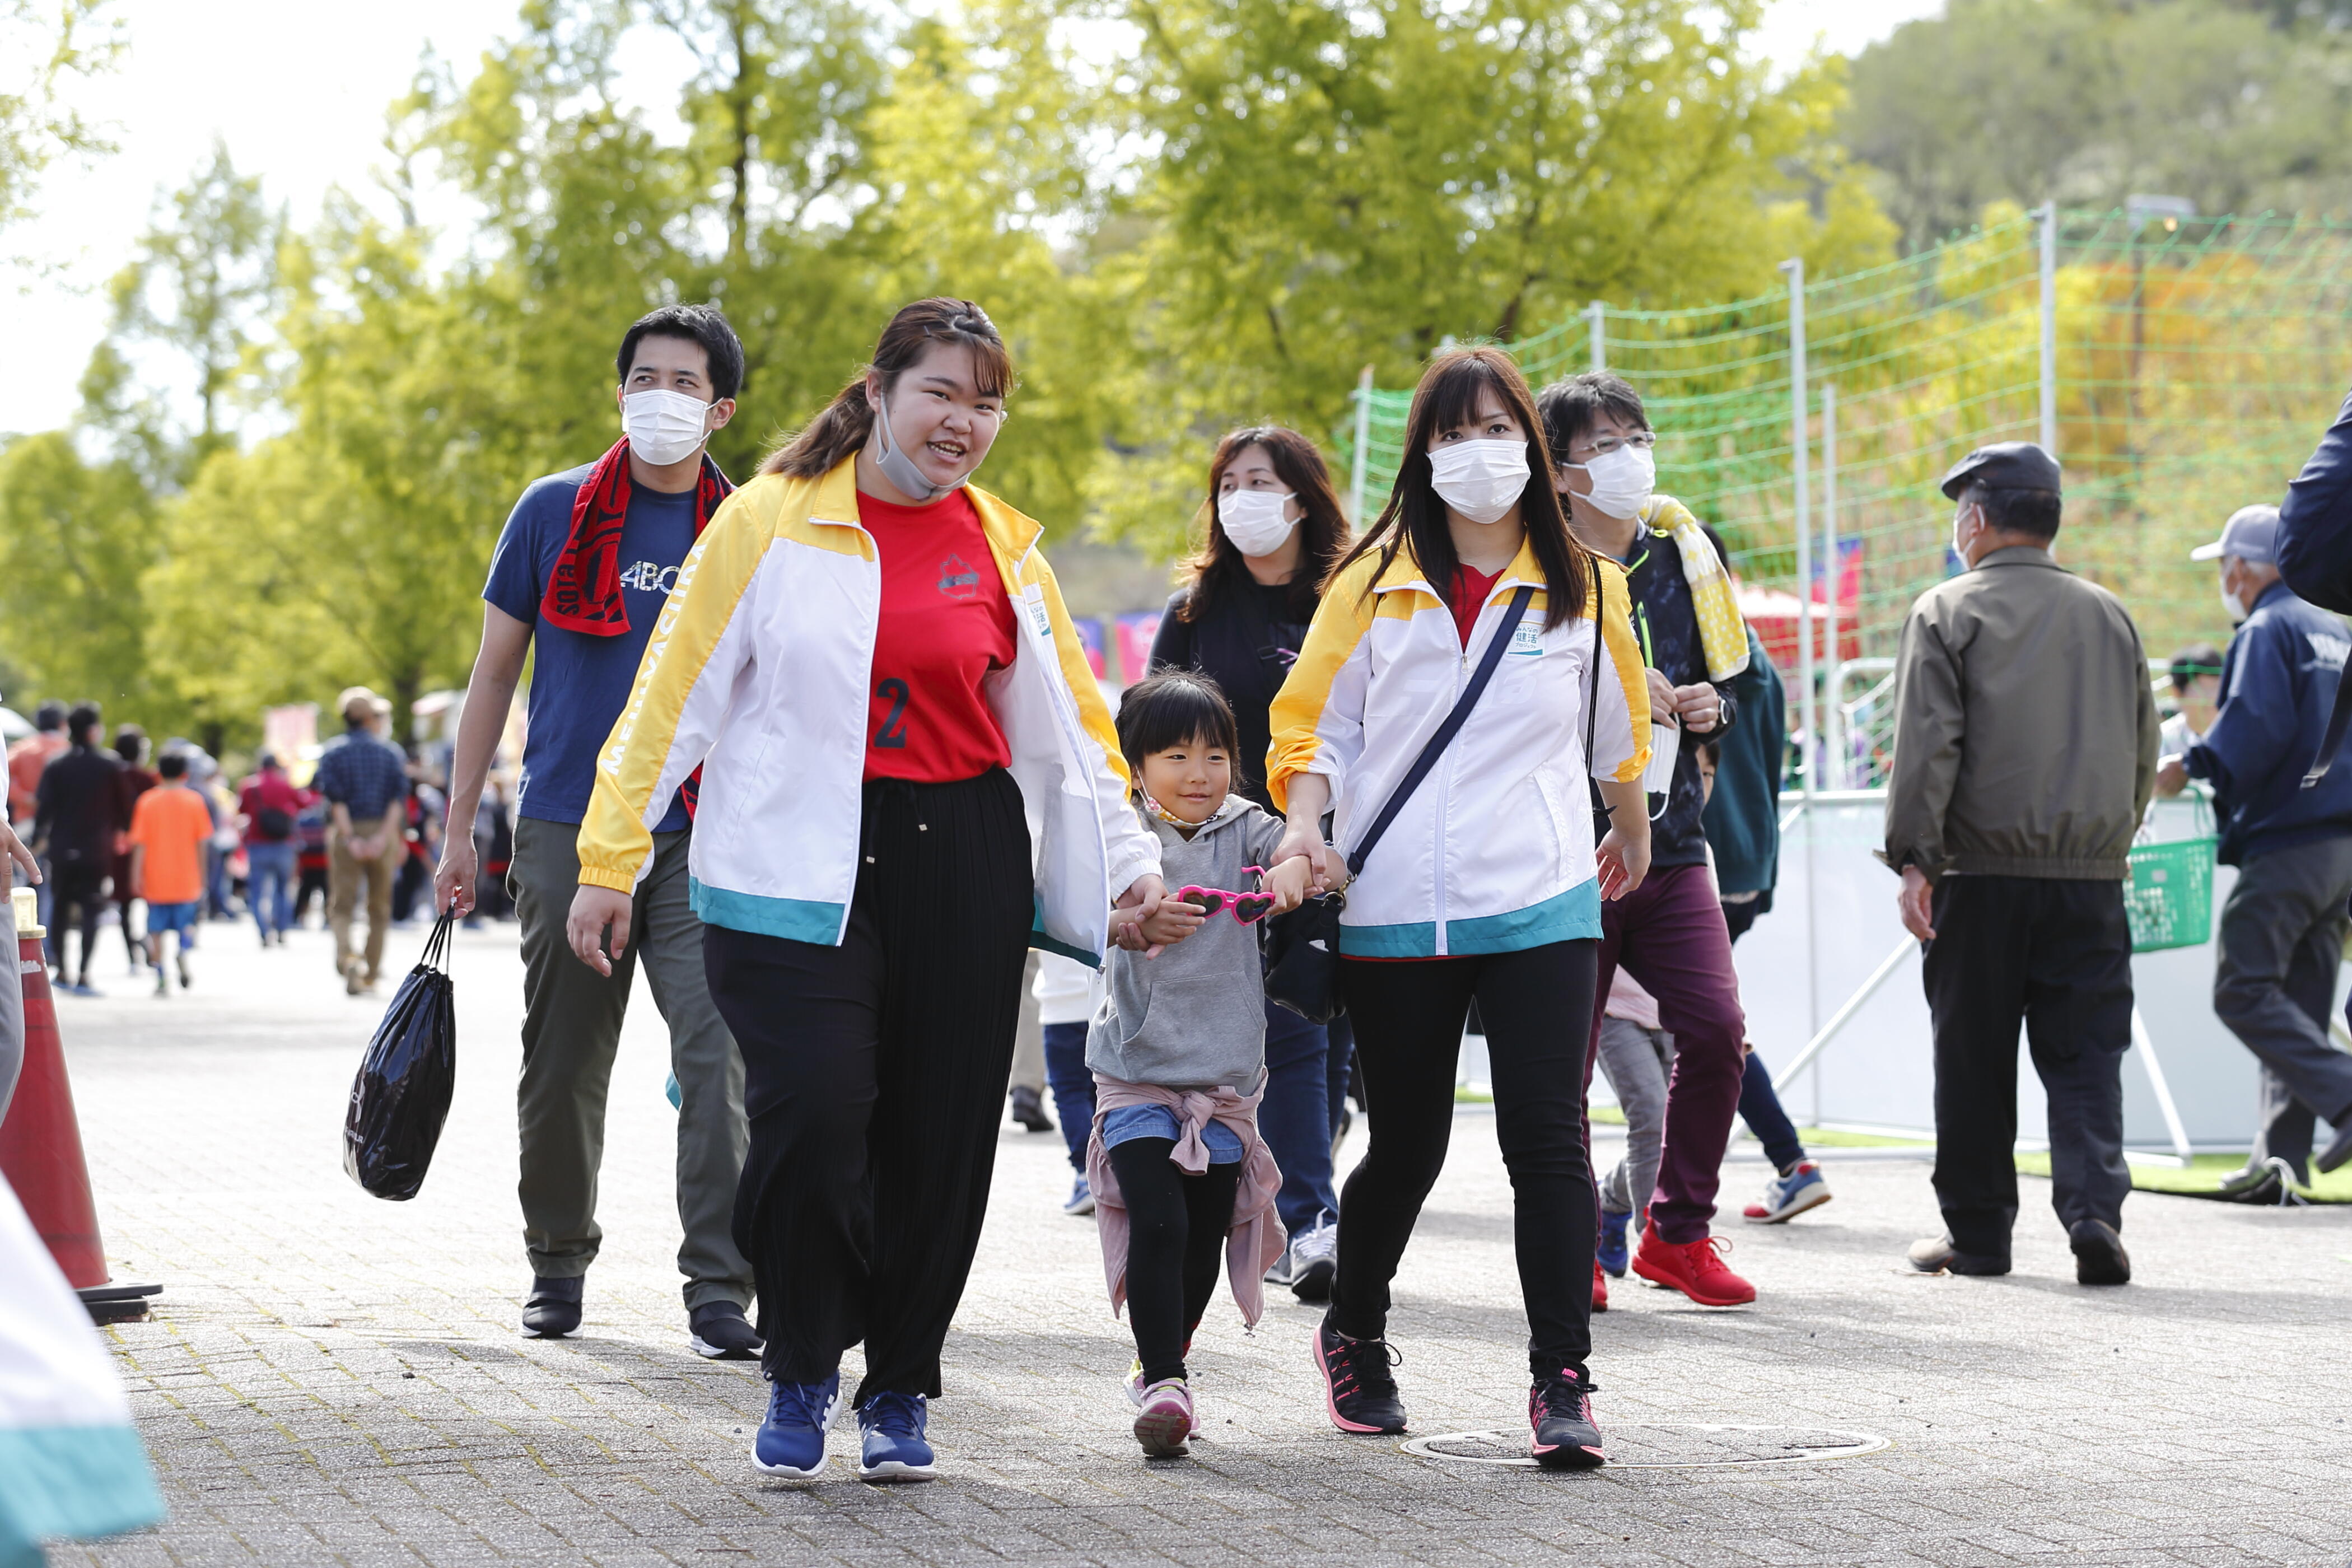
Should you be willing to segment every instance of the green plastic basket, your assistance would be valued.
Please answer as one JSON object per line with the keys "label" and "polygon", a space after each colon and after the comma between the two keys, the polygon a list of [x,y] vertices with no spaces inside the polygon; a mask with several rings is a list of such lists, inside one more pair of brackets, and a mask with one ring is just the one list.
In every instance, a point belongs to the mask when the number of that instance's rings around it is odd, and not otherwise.
{"label": "green plastic basket", "polygon": [[2205,944],[2210,938],[2212,921],[2212,893],[2217,839],[2210,831],[2198,837],[2138,844],[2128,851],[2129,877],[2124,890],[2126,916],[2136,953]]}

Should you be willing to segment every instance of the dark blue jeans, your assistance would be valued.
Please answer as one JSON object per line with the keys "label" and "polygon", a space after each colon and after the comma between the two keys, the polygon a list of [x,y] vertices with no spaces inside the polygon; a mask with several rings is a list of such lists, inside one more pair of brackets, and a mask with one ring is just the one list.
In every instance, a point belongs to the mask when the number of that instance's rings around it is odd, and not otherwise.
{"label": "dark blue jeans", "polygon": [[1067,1147],[1069,1162],[1073,1169],[1083,1173],[1096,1105],[1093,1075],[1084,1063],[1087,1026],[1084,1023],[1060,1023],[1043,1026],[1043,1044],[1047,1081],[1054,1099],[1056,1116]]}
{"label": "dark blue jeans", "polygon": [[1338,1214],[1330,1151],[1332,1099],[1329,1042],[1326,1029],[1270,1001],[1265,1006],[1267,1082],[1258,1113],[1259,1131],[1284,1175],[1276,1201],[1277,1215],[1293,1237]]}
{"label": "dark blue jeans", "polygon": [[1751,1053],[1745,1061],[1738,1112],[1761,1142],[1767,1156],[1778,1170],[1784,1171],[1805,1159],[1805,1152],[1793,1123],[1785,1111],[1772,1086],[1770,1073],[1760,1057]]}

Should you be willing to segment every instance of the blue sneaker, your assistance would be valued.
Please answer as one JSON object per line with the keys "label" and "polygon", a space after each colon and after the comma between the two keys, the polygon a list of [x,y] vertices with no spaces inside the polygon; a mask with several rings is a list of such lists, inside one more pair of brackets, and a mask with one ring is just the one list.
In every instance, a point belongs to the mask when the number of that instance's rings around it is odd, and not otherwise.
{"label": "blue sneaker", "polygon": [[1087,1175],[1081,1173],[1076,1176],[1070,1198],[1065,1205],[1062,1212],[1071,1216],[1082,1216],[1093,1214],[1097,1206]]}
{"label": "blue sneaker", "polygon": [[934,1452],[924,1437],[928,1404],[924,1395],[885,1392],[873,1396],[857,1412],[863,1438],[857,1475],[865,1481],[927,1480],[935,1478]]}
{"label": "blue sneaker", "polygon": [[823,1469],[827,1433],[842,1404],[838,1371],[821,1383],[804,1384],[772,1382],[769,1411],[757,1434],[752,1458],[753,1468],[767,1474],[804,1480],[815,1479]]}
{"label": "blue sneaker", "polygon": [[1745,1206],[1742,1217],[1753,1223],[1780,1224],[1832,1200],[1832,1194],[1816,1164],[1810,1161],[1801,1161],[1768,1184],[1761,1201]]}
{"label": "blue sneaker", "polygon": [[1629,1261],[1628,1228],[1633,1215],[1629,1213],[1613,1213],[1604,1210],[1601,1215],[1596,1247],[1596,1260],[1611,1277],[1622,1278],[1626,1272]]}

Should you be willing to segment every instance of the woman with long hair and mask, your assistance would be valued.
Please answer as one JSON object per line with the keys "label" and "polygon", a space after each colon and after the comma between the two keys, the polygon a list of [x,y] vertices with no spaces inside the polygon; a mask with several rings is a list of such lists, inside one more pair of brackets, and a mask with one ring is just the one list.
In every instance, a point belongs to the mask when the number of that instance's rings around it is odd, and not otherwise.
{"label": "woman with long hair and mask", "polygon": [[690,776],[700,780],[689,868],[711,993],[743,1056],[749,1146],[735,1205],[734,1234],[753,1268],[770,1403],[752,1456],[761,1471],[804,1480],[821,1473],[846,1348],[865,1344],[857,1474],[868,1480],[929,1479],[926,1401],[940,1393],[940,1349],[972,1261],[985,1208],[1027,947],[1034,943],[1095,963],[1109,939],[1141,952],[1187,933],[1198,917],[1161,910],[1158,841],[1136,821],[1117,736],[1030,519],[968,482],[1002,427],[1013,368],[999,331],[972,301],[930,298],[902,308],[881,334],[872,363],[722,505],[687,559],[606,746],[580,839],[581,883],[567,931],[574,952],[602,973],[627,941],[631,887],[646,871],[650,825]]}
{"label": "woman with long hair and mask", "polygon": [[[1269,710],[1302,646],[1325,579],[1349,550],[1349,532],[1323,457],[1307,438],[1284,426],[1258,426],[1232,430],[1218,442],[1209,468],[1202,548],[1186,564],[1189,580],[1169,600],[1151,647],[1149,670],[1192,669],[1214,679],[1234,710],[1239,737],[1233,789],[1270,810],[1264,771],[1270,742]],[[1343,1111],[1352,1037],[1339,1018],[1328,1029],[1270,1001],[1265,1007],[1265,1092],[1258,1111],[1259,1131],[1283,1174],[1276,1211],[1291,1243],[1267,1279],[1308,1301],[1327,1300],[1336,1259],[1333,1130]]]}
{"label": "woman with long hair and mask", "polygon": [[[1289,824],[1277,857],[1307,854],[1323,887],[1348,886],[1339,927],[1341,991],[1353,1019],[1371,1131],[1366,1154],[1343,1188],[1332,1303],[1314,1340],[1330,1419],[1346,1433],[1398,1433],[1407,1425],[1387,1336],[1391,1280],[1447,1149],[1460,1037],[1475,998],[1491,1053],[1498,1140],[1513,1185],[1518,1271],[1529,1328],[1531,1455],[1545,1468],[1591,1468],[1604,1459],[1587,1365],[1596,1215],[1580,1092],[1603,902],[1638,889],[1648,867],[1648,826],[1640,779],[1648,756],[1648,701],[1621,571],[1575,542],[1550,482],[1551,460],[1528,386],[1507,354],[1485,347],[1440,353],[1415,391],[1402,468],[1386,508],[1328,583],[1300,658],[1274,706],[1271,790]],[[1611,805],[1612,825],[1596,847],[1584,804],[1590,777]],[[1319,825],[1336,806],[1332,847]]]}

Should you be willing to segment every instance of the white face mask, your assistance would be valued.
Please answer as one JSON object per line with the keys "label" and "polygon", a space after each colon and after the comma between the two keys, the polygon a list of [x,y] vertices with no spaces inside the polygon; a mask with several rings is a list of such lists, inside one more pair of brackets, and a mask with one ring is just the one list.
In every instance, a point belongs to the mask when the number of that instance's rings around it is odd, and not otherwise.
{"label": "white face mask", "polygon": [[1962,524],[1966,512],[1966,507],[1956,509],[1953,520],[1950,544],[1952,554],[1965,565],[1968,558],[1962,546]]}
{"label": "white face mask", "polygon": [[1238,489],[1220,495],[1217,505],[1219,521],[1230,542],[1245,556],[1257,557],[1274,553],[1290,538],[1297,524],[1286,515],[1286,505],[1293,496],[1264,490]]}
{"label": "white face mask", "polygon": [[1429,453],[1433,489],[1451,510],[1476,523],[1492,524],[1509,512],[1523,496],[1530,472],[1525,441],[1514,438],[1466,440],[1436,447]]}
{"label": "white face mask", "polygon": [[2244,622],[2249,615],[2242,597],[2225,585],[2220,589],[2220,597],[2226,615],[2233,626]]}
{"label": "white face mask", "polygon": [[1591,481],[1592,490],[1584,498],[1598,510],[1613,518],[1626,521],[1636,517],[1654,494],[1655,473],[1654,456],[1651,448],[1628,443],[1594,458],[1590,463],[1563,465],[1587,472]]}
{"label": "white face mask", "polygon": [[681,462],[694,453],[706,438],[708,416],[712,405],[686,394],[666,389],[650,389],[625,394],[622,410],[624,430],[634,454],[658,467]]}

